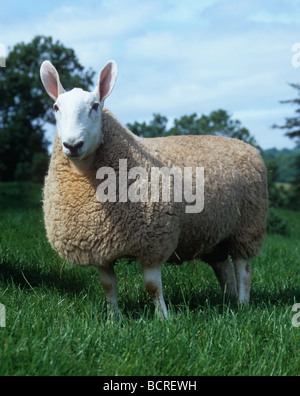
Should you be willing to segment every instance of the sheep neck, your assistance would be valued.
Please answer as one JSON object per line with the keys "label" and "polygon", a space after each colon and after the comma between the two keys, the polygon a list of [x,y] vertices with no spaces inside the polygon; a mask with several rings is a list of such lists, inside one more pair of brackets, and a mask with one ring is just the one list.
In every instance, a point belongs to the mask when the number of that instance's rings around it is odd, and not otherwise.
{"label": "sheep neck", "polygon": [[84,159],[79,161],[75,161],[69,160],[72,170],[76,173],[83,176],[87,174],[93,165],[95,156],[95,152],[88,157]]}
{"label": "sheep neck", "polygon": [[130,166],[142,165],[135,163],[136,159],[133,153],[137,151],[142,155],[143,151],[139,143],[140,139],[131,132],[114,117],[107,109],[103,109],[102,118],[102,129],[104,141],[103,145],[99,147],[98,151],[97,158],[101,158],[101,161],[105,166],[118,167],[118,163],[115,159],[127,159],[129,167]]}

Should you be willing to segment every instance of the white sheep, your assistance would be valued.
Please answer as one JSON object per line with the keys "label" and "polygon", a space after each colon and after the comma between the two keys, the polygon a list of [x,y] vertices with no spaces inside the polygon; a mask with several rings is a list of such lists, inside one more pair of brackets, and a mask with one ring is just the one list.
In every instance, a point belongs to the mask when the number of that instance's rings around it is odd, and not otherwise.
{"label": "white sheep", "polygon": [[[267,208],[267,187],[265,166],[257,150],[239,140],[213,136],[178,136],[150,139],[137,138],[107,110],[103,108],[104,101],[113,89],[117,74],[117,67],[114,61],[108,62],[100,73],[98,84],[93,92],[87,92],[76,87],[67,93],[62,86],[57,71],[48,60],[41,65],[41,78],[46,91],[55,102],[54,107],[58,129],[54,144],[48,175],[45,180],[44,197],[44,214],[47,236],[52,246],[63,258],[80,265],[93,265],[99,269],[101,282],[109,305],[117,315],[118,311],[117,296],[117,282],[114,270],[115,261],[123,257],[132,257],[141,264],[145,286],[161,315],[167,318],[167,310],[162,291],[161,269],[162,263],[200,258],[212,266],[223,290],[237,297],[240,302],[249,301],[250,295],[251,269],[249,259],[258,254],[264,242]],[[132,169],[144,169],[149,176],[153,168],[174,167],[183,171],[188,168],[204,168],[204,209],[198,213],[188,213],[186,195],[181,202],[173,197],[167,202],[153,202],[149,199],[143,202],[134,202],[124,199],[124,193],[118,185],[113,200],[99,200],[100,178],[111,169],[120,177],[127,177]],[[119,166],[122,160],[126,160],[127,171],[120,171]],[[103,182],[110,189],[111,178]],[[146,181],[147,188],[151,191],[151,184]],[[230,255],[234,264],[235,271],[229,259]],[[160,181],[159,192],[164,187]]]}

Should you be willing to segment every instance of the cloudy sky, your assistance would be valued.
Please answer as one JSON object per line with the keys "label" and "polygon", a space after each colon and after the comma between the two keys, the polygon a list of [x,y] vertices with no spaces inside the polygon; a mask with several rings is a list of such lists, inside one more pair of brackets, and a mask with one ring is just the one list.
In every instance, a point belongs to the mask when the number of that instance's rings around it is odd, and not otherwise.
{"label": "cloudy sky", "polygon": [[273,123],[282,124],[285,118],[294,114],[294,108],[290,105],[279,104],[280,100],[295,98],[298,93],[287,84],[300,82],[300,62],[300,45],[297,53],[291,48],[300,41],[300,0],[102,0],[54,0],[50,1],[12,0],[1,3],[0,18],[0,42],[8,48],[21,41],[28,42],[36,35],[50,35],[68,47],[72,47],[85,67],[91,67],[98,72],[109,59],[116,59],[119,69],[117,85],[105,104],[123,123],[150,120],[153,113],[160,113],[168,117],[171,122],[174,118],[193,113],[206,114],[220,108],[225,109],[249,129],[263,148],[294,147],[294,142],[285,136],[282,130],[270,128]]}

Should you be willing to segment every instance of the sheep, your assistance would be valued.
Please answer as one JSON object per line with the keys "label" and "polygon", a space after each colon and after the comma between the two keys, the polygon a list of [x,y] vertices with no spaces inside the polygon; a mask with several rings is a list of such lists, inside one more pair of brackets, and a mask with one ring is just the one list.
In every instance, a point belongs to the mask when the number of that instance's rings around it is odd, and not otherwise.
{"label": "sheep", "polygon": [[[119,311],[117,299],[117,281],[114,269],[117,259],[132,258],[141,264],[145,288],[152,298],[156,308],[162,318],[169,317],[163,295],[161,271],[164,262],[178,263],[198,258],[207,263],[212,267],[223,291],[229,296],[233,296],[241,303],[249,302],[252,269],[249,260],[259,254],[264,241],[268,203],[266,172],[263,160],[256,149],[240,140],[217,136],[173,136],[148,139],[135,136],[104,107],[104,102],[113,89],[117,75],[117,64],[110,60],[100,72],[99,80],[93,92],[88,92],[76,87],[67,93],[61,84],[58,72],[49,60],[41,64],[40,74],[45,90],[54,101],[54,107],[58,130],[55,137],[49,170],[46,176],[43,194],[43,208],[46,231],[49,242],[62,258],[82,266],[94,266],[98,268],[101,282],[110,310],[118,317]],[[187,200],[175,200],[174,196],[168,202],[156,201],[133,202],[122,198],[121,186],[117,186],[114,200],[99,200],[100,179],[105,180],[106,188],[110,189],[110,179],[103,177],[111,168],[119,178],[128,176],[130,169],[144,169],[148,175],[154,169],[173,166],[180,170],[197,167],[204,169],[204,207],[196,213],[187,213]],[[124,173],[119,167],[120,161],[126,161],[127,169]],[[149,180],[145,187],[151,189]],[[160,193],[163,186],[161,181],[159,187]]]}

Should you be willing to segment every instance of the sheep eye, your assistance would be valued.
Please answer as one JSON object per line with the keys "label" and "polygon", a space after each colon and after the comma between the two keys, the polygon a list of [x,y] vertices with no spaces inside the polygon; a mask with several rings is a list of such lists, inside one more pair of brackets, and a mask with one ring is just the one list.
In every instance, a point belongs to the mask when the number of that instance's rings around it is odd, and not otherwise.
{"label": "sheep eye", "polygon": [[60,109],[59,108],[56,103],[55,105],[54,103],[53,107],[56,112]]}
{"label": "sheep eye", "polygon": [[99,102],[98,104],[97,102],[93,104],[92,109],[95,109],[93,110],[97,111],[99,107]]}

